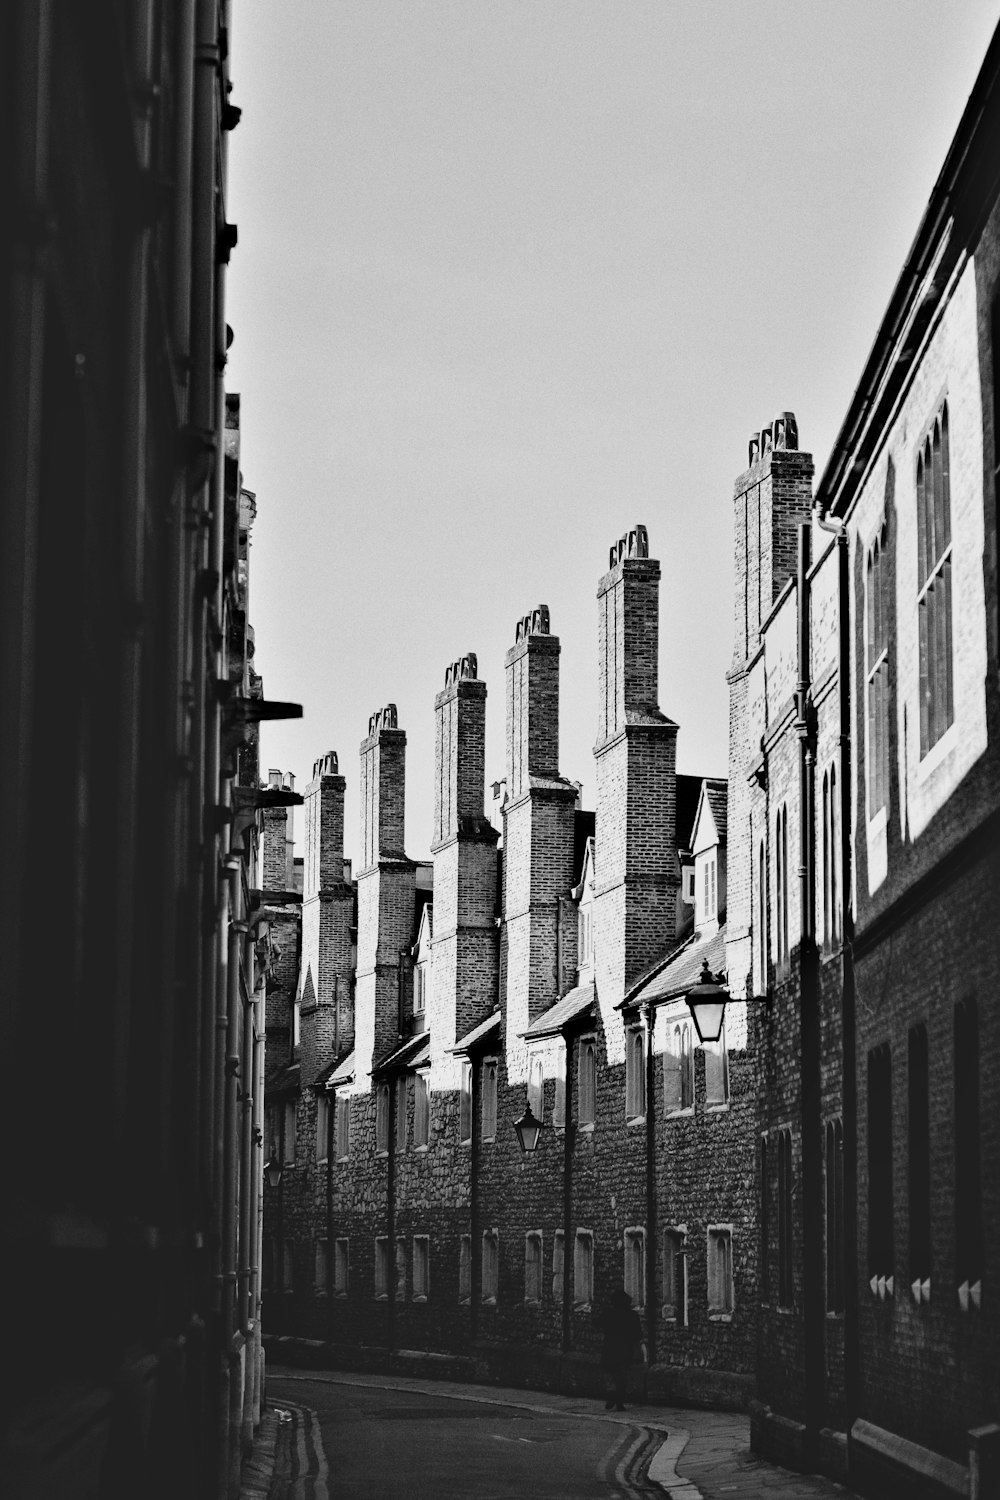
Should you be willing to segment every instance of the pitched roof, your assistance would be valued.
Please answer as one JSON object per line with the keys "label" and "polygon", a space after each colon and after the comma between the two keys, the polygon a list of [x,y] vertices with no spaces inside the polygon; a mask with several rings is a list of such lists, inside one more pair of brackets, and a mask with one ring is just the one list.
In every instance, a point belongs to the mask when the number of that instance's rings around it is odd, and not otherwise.
{"label": "pitched roof", "polygon": [[649,979],[642,981],[626,995],[625,1004],[629,1006],[641,1003],[672,999],[684,994],[698,981],[705,961],[714,974],[724,969],[726,960],[726,927],[722,925],[707,937],[697,931]]}
{"label": "pitched roof", "polygon": [[334,1088],[337,1084],[352,1081],[355,1073],[355,1052],[353,1050],[338,1063],[332,1060],[320,1073],[312,1086],[317,1090]]}
{"label": "pitched roof", "polygon": [[705,798],[709,805],[716,827],[720,843],[726,841],[727,831],[728,784],[724,779],[710,779],[706,778],[704,782]]}
{"label": "pitched roof", "polygon": [[373,1066],[373,1075],[391,1069],[399,1069],[417,1066],[429,1058],[429,1033],[424,1032],[408,1038],[399,1043]]}
{"label": "pitched roof", "polygon": [[520,1035],[529,1040],[559,1034],[568,1023],[593,1009],[595,997],[595,985],[592,981],[576,987],[560,999],[535,1021]]}
{"label": "pitched roof", "polygon": [[572,870],[575,881],[582,875],[587,843],[595,835],[596,815],[594,811],[577,810],[574,814],[574,846]]}
{"label": "pitched roof", "polygon": [[449,1051],[454,1054],[467,1053],[473,1048],[484,1043],[493,1037],[494,1033],[499,1034],[500,1024],[500,1016],[498,1010],[485,1020],[479,1023],[453,1046]]}
{"label": "pitched roof", "polygon": [[676,778],[676,810],[675,817],[676,843],[679,850],[689,850],[693,839],[695,817],[697,812],[703,780],[700,776],[680,774]]}

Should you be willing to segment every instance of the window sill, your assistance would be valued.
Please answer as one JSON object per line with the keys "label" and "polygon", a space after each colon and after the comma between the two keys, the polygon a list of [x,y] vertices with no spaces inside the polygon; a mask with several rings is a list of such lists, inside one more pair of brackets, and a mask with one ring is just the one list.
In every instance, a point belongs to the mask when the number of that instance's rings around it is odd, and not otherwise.
{"label": "window sill", "polygon": [[428,1294],[414,1294],[410,1300],[415,1304],[425,1304],[428,1300]]}
{"label": "window sill", "polygon": [[373,1300],[380,1302],[388,1302],[389,1298],[387,1293],[376,1293]]}
{"label": "window sill", "polygon": [[342,1165],[349,1164],[351,1158],[348,1154],[344,1156],[340,1156],[336,1158],[336,1165]]}
{"label": "window sill", "polygon": [[825,1316],[828,1322],[834,1322],[843,1321],[844,1317],[844,1313],[843,1309],[828,1309]]}
{"label": "window sill", "polygon": [[695,1112],[693,1105],[689,1105],[667,1111],[664,1116],[665,1120],[670,1120],[686,1118],[693,1118]]}
{"label": "window sill", "polygon": [[589,1314],[592,1310],[592,1305],[590,1301],[573,1303],[573,1311],[576,1313],[585,1313]]}
{"label": "window sill", "polygon": [[335,1299],[340,1300],[345,1300],[349,1293],[344,1289],[336,1289],[334,1292]]}
{"label": "window sill", "polygon": [[316,1165],[320,1167],[328,1165],[329,1160],[328,1156],[324,1156],[316,1158]]}
{"label": "window sill", "polygon": [[627,1126],[629,1129],[641,1127],[645,1125],[646,1121],[645,1113],[631,1116],[627,1118]]}
{"label": "window sill", "polygon": [[327,1298],[329,1295],[325,1287],[314,1287],[314,1296],[318,1298]]}
{"label": "window sill", "polygon": [[706,1114],[722,1114],[728,1112],[731,1103],[728,1100],[723,1102],[706,1103],[705,1108]]}
{"label": "window sill", "polygon": [[524,1300],[525,1307],[534,1309],[538,1309],[541,1305],[541,1298],[530,1298],[526,1297]]}
{"label": "window sill", "polygon": [[708,1314],[708,1321],[715,1323],[731,1323],[733,1315],[731,1311],[714,1311],[710,1310]]}
{"label": "window sill", "polygon": [[429,1143],[416,1143],[413,1148],[415,1154],[426,1154],[429,1148]]}
{"label": "window sill", "polygon": [[497,1299],[495,1295],[485,1296],[482,1299],[482,1305],[485,1307],[495,1307],[497,1304]]}
{"label": "window sill", "polygon": [[939,765],[951,754],[958,740],[958,721],[955,719],[918,762],[916,772],[916,778],[918,785],[932,775]]}
{"label": "window sill", "polygon": [[595,1127],[595,1122],[592,1120],[583,1122],[579,1122],[576,1128],[580,1133],[593,1134]]}

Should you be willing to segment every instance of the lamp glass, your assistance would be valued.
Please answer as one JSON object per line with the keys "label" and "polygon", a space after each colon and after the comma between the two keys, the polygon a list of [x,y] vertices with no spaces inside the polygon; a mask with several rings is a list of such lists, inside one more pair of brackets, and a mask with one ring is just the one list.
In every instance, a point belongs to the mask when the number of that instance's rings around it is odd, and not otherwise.
{"label": "lamp glass", "polygon": [[282,1164],[274,1155],[265,1164],[264,1171],[267,1182],[270,1187],[275,1188],[279,1185],[282,1175]]}
{"label": "lamp glass", "polygon": [[542,1126],[542,1122],[535,1117],[529,1103],[524,1114],[514,1122],[514,1129],[522,1153],[529,1153],[534,1151],[537,1145]]}
{"label": "lamp glass", "polygon": [[720,1038],[725,1011],[725,994],[700,999],[692,992],[686,997],[699,1039],[703,1043],[715,1043]]}

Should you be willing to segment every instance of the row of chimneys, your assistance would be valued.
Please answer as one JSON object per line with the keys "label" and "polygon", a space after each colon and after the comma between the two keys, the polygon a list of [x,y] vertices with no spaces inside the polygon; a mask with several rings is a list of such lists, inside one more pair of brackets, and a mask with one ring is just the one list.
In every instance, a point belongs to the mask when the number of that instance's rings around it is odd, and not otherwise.
{"label": "row of chimneys", "polygon": [[[484,812],[486,687],[473,652],[450,664],[435,703],[434,907],[433,911],[432,1062],[444,1071],[455,1062],[446,1049],[503,1001],[509,1076],[515,1079],[523,1062],[517,1036],[561,996],[574,969],[575,928],[560,928],[560,904],[581,872],[573,868],[577,787],[558,770],[560,644],[544,604],[519,619],[505,660],[506,784],[501,934],[504,995],[498,995],[501,958],[496,939],[496,834]],[[597,740],[594,941],[597,993],[610,1060],[624,1048],[619,1002],[676,932],[680,875],[676,847],[676,726],[658,705],[658,562],[649,556],[648,532],[638,524],[610,547],[609,569],[598,585],[600,710]],[[361,848],[359,861],[355,1028],[358,1084],[398,1038],[412,976],[407,961],[413,940],[415,869],[404,844],[405,745],[394,703],[373,714],[360,749]],[[303,917],[303,971],[320,1010],[348,987],[343,928],[350,920],[350,889],[343,880],[343,780],[333,751],[316,761],[306,795],[306,845]],[[751,440],[751,464],[762,463],[737,489],[737,548],[744,551],[743,588],[758,588],[766,553],[777,561],[794,511],[807,503],[812,464],[798,452],[795,416],[785,411]],[[770,502],[769,469],[794,467],[794,496]],[[745,500],[746,483],[756,487],[753,507]],[[779,580],[768,578],[771,599]]]}

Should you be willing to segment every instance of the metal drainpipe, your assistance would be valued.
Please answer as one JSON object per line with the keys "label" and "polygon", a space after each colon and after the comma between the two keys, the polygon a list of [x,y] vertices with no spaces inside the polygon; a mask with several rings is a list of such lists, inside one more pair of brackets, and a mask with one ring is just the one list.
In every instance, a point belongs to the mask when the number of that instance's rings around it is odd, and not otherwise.
{"label": "metal drainpipe", "polygon": [[387,1269],[386,1367],[389,1367],[391,1353],[395,1347],[396,1299],[395,1195],[396,1120],[397,1108],[397,1087],[398,1075],[390,1075],[388,1090],[388,1135],[386,1201]]}
{"label": "metal drainpipe", "polygon": [[480,1238],[480,1183],[479,1178],[481,1134],[481,1074],[482,1058],[470,1057],[471,1125],[470,1154],[470,1343],[474,1346],[478,1337],[481,1287],[481,1265],[477,1248]]}
{"label": "metal drainpipe", "polygon": [[831,522],[817,511],[814,517],[821,528],[837,537],[839,602],[838,641],[839,746],[837,767],[840,793],[839,875],[841,914],[841,984],[843,1145],[844,1155],[844,1365],[846,1421],[849,1446],[852,1427],[859,1413],[859,1344],[858,1313],[856,1007],[851,939],[853,934],[852,880],[851,702],[850,697],[851,671],[850,556],[848,533],[843,522]]}
{"label": "metal drainpipe", "polygon": [[252,1209],[251,1232],[251,1271],[249,1293],[249,1315],[253,1323],[254,1351],[254,1369],[253,1422],[255,1427],[259,1423],[263,1398],[262,1382],[263,1370],[261,1335],[261,1277],[263,1230],[263,1174],[264,1152],[264,1061],[266,1010],[266,974],[261,974],[256,982],[253,1006],[254,1018],[253,1063],[253,1149],[251,1163]]}
{"label": "metal drainpipe", "polygon": [[240,986],[243,931],[240,870],[231,863],[236,856],[230,856],[228,874],[229,896],[231,915],[227,931],[226,1018],[224,1033],[224,1102],[223,1127],[222,1280],[223,1350],[227,1356],[231,1354],[236,1322],[238,1212],[237,1202],[240,1108],[239,1103],[242,1027]]}
{"label": "metal drainpipe", "polygon": [[[253,1177],[253,1116],[255,1104],[254,1056],[255,991],[248,990],[247,998],[242,1003],[241,1083],[239,1096],[241,1103],[240,1139],[242,1160],[239,1203],[240,1215],[238,1280],[238,1324],[245,1338],[249,1339],[252,1329],[251,1291],[252,1271],[252,1242],[254,1207],[252,1187]],[[248,930],[243,941],[244,978],[247,958],[253,953],[254,934]]]}
{"label": "metal drainpipe", "polygon": [[811,688],[810,638],[810,602],[811,522],[799,525],[797,586],[798,674],[795,729],[799,742],[800,912],[799,976],[800,980],[803,1261],[803,1316],[806,1437],[811,1459],[815,1459],[823,1410],[825,1375],[825,1328],[823,1282],[823,1197],[819,988],[814,918],[815,842],[815,730]]}
{"label": "metal drainpipe", "polygon": [[646,1247],[645,1262],[646,1342],[648,1363],[652,1364],[656,1357],[656,1269],[657,1215],[655,1165],[655,1066],[653,1046],[656,1009],[654,1004],[650,999],[644,1006],[646,1025],[645,1089],[646,1183]]}
{"label": "metal drainpipe", "polygon": [[565,1120],[563,1201],[562,1336],[562,1353],[569,1353],[572,1347],[570,1256],[571,1231],[573,1211],[573,1173],[576,1126],[572,1114],[575,1037],[564,1031],[565,1051]]}
{"label": "metal drainpipe", "polygon": [[[333,1306],[334,1290],[333,1183],[334,1135],[334,1117],[337,1106],[337,1096],[334,1091],[328,1098],[326,1117],[326,1162],[325,1185],[327,1249],[327,1296],[328,1334],[331,1340],[335,1329],[335,1320]],[[328,1092],[324,1087],[324,1096]]]}

